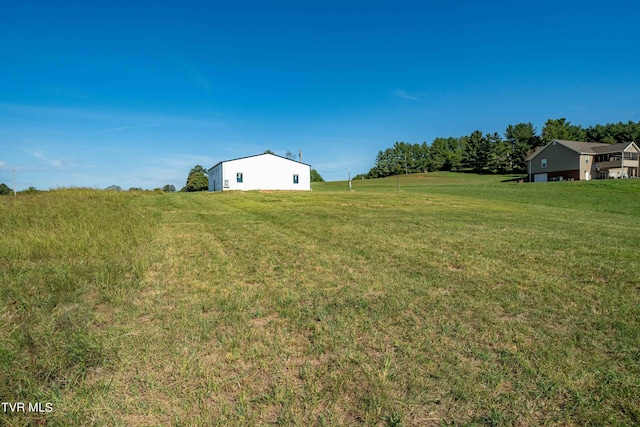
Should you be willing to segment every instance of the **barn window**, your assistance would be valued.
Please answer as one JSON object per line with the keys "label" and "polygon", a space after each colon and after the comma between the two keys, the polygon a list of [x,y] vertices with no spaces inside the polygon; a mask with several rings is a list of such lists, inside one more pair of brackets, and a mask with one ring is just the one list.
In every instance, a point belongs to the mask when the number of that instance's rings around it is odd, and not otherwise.
{"label": "barn window", "polygon": [[541,159],[541,168],[546,168],[547,166],[547,159]]}
{"label": "barn window", "polygon": [[299,176],[298,174],[294,174],[293,177],[293,182],[294,184],[298,184],[299,182]]}
{"label": "barn window", "polygon": [[242,183],[243,181],[243,173],[237,173],[236,176],[237,183]]}

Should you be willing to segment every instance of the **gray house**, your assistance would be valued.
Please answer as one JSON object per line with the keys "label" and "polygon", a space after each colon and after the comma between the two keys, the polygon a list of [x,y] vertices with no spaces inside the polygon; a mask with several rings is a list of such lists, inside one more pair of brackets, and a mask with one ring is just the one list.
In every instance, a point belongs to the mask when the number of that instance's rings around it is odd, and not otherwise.
{"label": "gray house", "polygon": [[640,166],[639,156],[640,148],[633,142],[614,144],[560,140],[553,140],[549,144],[539,148],[527,157],[529,182],[545,182],[551,180],[581,180],[619,178],[638,177]]}

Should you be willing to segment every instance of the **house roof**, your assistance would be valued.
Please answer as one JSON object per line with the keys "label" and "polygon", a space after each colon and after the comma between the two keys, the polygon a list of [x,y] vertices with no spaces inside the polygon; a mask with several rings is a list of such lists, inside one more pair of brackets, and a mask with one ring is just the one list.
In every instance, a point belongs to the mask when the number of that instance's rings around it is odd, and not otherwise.
{"label": "house roof", "polygon": [[638,149],[637,145],[633,142],[620,143],[616,144],[611,144],[592,142],[575,141],[565,140],[554,140],[544,146],[538,148],[525,159],[528,161],[532,159],[554,142],[560,144],[581,155],[591,155],[611,153],[615,153],[623,151],[631,145],[634,145]]}
{"label": "house roof", "polygon": [[598,147],[604,147],[609,146],[609,144],[592,142],[573,141],[567,140],[553,140],[556,142],[568,148],[581,154],[595,154],[594,149]]}
{"label": "house roof", "polygon": [[538,155],[543,149],[547,147],[546,145],[544,146],[539,146],[534,149],[534,151],[529,154],[525,159],[527,161],[528,161]]}
{"label": "house roof", "polygon": [[285,157],[270,153],[261,153],[263,154],[259,154],[237,158],[225,160],[219,162],[210,168],[209,169],[209,170],[213,169],[219,165],[227,162],[244,159],[253,157],[266,156],[272,156],[280,158],[286,160],[294,162],[300,164],[305,165],[310,167],[310,165],[305,163],[299,162],[295,160],[291,159]]}
{"label": "house roof", "polygon": [[628,147],[632,145],[638,150],[638,146],[633,142],[623,142],[625,143],[611,144],[605,144],[604,146],[594,147],[593,151],[598,154],[617,152],[625,151]]}

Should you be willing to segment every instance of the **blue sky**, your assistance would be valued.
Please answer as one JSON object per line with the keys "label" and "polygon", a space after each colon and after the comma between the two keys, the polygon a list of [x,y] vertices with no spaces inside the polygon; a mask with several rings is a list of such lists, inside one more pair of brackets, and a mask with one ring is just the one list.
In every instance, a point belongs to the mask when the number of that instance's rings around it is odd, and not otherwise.
{"label": "blue sky", "polygon": [[268,149],[280,154],[302,150],[304,162],[312,165],[329,181],[369,171],[377,153],[399,141],[413,143],[432,142],[435,137],[462,136],[476,130],[503,133],[507,125],[531,121],[540,132],[546,119],[563,117],[582,126],[640,119],[640,33],[637,26],[640,7],[636,1],[465,1],[461,0],[387,1],[190,1],[44,1],[20,0],[0,4],[0,181],[12,186],[12,174],[15,169],[18,190],[32,186],[45,189],[67,186],[156,188],[171,184],[181,189],[191,168],[197,164],[208,168],[222,160],[261,153]]}

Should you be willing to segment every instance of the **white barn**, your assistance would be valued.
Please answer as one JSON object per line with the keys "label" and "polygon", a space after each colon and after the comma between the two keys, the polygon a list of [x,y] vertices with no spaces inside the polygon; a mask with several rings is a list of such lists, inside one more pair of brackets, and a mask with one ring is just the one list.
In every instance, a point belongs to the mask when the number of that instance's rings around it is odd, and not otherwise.
{"label": "white barn", "polygon": [[272,154],[266,153],[230,160],[222,161],[208,170],[209,191],[245,190],[310,190],[310,165]]}

